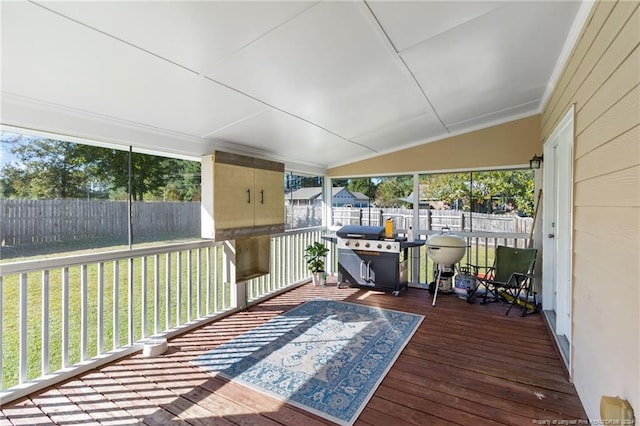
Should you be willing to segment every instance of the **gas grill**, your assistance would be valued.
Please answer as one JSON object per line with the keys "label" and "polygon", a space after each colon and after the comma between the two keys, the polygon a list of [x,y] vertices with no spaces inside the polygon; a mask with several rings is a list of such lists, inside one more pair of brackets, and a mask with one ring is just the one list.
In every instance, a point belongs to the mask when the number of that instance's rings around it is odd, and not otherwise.
{"label": "gas grill", "polygon": [[338,253],[338,286],[345,284],[352,286],[360,286],[393,293],[396,296],[407,289],[408,276],[407,271],[408,247],[420,244],[406,242],[406,238],[384,239],[384,227],[347,225],[341,228],[336,232]]}

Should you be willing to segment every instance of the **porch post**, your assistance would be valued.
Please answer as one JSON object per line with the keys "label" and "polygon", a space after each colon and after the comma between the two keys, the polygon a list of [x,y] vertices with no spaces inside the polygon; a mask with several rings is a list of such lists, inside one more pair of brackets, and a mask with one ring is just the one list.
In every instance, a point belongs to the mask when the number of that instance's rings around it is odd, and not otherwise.
{"label": "porch post", "polygon": [[[413,234],[415,239],[420,239],[421,229],[420,231],[419,212],[420,207],[419,202],[420,198],[419,177],[419,173],[413,173],[413,204],[411,225],[413,229]],[[420,247],[416,247],[409,250],[411,258],[411,282],[415,284],[420,284]]]}
{"label": "porch post", "polygon": [[248,282],[244,281],[236,282],[236,247],[235,240],[225,240],[223,246],[223,273],[224,281],[229,283],[230,287],[230,302],[232,307],[244,309],[247,305],[246,288]]}

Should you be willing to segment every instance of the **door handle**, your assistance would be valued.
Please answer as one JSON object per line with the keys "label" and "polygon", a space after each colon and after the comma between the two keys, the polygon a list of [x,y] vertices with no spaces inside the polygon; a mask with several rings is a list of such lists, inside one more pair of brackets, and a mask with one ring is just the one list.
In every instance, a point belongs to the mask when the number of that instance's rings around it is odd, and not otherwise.
{"label": "door handle", "polygon": [[249,189],[247,189],[248,198],[247,201],[250,205],[251,202],[251,190]]}
{"label": "door handle", "polygon": [[364,260],[361,260],[360,265],[360,278],[366,281],[368,280],[368,278],[366,274],[365,275],[365,270],[363,269],[365,265],[365,264]]}
{"label": "door handle", "polygon": [[367,264],[367,280],[368,282],[372,282],[373,280],[371,277],[371,261],[368,261]]}
{"label": "door handle", "polygon": [[264,204],[264,190],[262,190],[260,191],[261,197],[261,204]]}
{"label": "door handle", "polygon": [[553,238],[556,236],[552,233],[549,233],[548,236],[548,238]]}

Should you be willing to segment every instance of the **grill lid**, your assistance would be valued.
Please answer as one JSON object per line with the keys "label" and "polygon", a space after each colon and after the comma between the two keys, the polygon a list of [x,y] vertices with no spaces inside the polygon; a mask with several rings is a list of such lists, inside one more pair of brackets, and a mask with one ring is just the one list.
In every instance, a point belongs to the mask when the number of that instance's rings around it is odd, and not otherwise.
{"label": "grill lid", "polygon": [[383,238],[385,228],[382,226],[370,226],[350,225],[346,225],[336,231],[337,237],[344,238],[352,238],[369,239],[378,240]]}
{"label": "grill lid", "polygon": [[426,243],[427,250],[427,254],[435,263],[445,265],[452,265],[459,262],[465,256],[467,244],[464,238],[451,233],[448,227],[442,229],[440,234],[431,236]]}

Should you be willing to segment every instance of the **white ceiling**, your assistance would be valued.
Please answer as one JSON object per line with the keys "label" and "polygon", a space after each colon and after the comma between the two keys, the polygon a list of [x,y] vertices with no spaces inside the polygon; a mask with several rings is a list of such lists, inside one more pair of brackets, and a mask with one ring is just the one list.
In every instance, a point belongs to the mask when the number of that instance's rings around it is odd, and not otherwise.
{"label": "white ceiling", "polygon": [[583,3],[576,1],[333,1],[311,2],[300,1],[14,2],[1,2],[2,124],[133,146],[141,149],[195,157],[220,149],[281,160],[293,169],[315,171],[539,112],[571,31]]}

